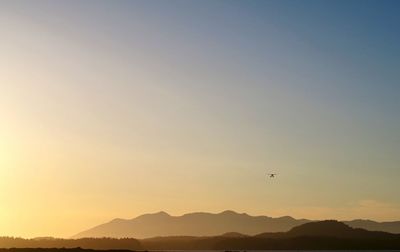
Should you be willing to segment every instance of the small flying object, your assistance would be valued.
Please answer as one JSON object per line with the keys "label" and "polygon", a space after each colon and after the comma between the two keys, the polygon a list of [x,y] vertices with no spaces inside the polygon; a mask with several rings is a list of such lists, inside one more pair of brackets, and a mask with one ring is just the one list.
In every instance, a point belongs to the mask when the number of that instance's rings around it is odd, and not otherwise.
{"label": "small flying object", "polygon": [[269,178],[275,178],[277,174],[275,173],[268,173],[267,176],[268,174]]}

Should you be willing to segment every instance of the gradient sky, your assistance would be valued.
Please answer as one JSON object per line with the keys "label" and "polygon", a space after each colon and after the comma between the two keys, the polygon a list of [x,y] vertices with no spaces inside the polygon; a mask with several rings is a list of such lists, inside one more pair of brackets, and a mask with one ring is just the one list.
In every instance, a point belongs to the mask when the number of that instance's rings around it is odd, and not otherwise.
{"label": "gradient sky", "polygon": [[[229,209],[250,214],[318,219],[331,218],[340,219],[369,218],[377,220],[400,220],[400,204],[398,182],[400,175],[400,1],[232,1],[10,1],[0,1],[0,224],[0,235],[31,237],[46,235],[65,237],[117,217],[132,218],[140,214],[163,210],[175,215],[196,211],[218,212]],[[266,172],[279,172],[277,179],[265,180]]]}

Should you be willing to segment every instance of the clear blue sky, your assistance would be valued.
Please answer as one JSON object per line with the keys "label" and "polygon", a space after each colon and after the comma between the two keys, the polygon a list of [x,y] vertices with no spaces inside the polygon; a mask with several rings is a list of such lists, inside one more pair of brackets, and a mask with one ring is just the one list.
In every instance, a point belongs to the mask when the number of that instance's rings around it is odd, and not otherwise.
{"label": "clear blue sky", "polygon": [[[217,212],[227,209],[274,216],[285,215],[315,219],[332,218],[341,219],[368,218],[380,220],[400,219],[400,203],[397,186],[400,175],[400,30],[399,1],[173,1],[1,1],[0,6],[0,120],[0,174],[4,181],[0,185],[0,234],[30,236],[44,235],[67,236],[115,217],[130,218],[142,213],[163,210],[175,215],[193,211]],[[265,181],[266,172],[279,172],[277,180]]]}

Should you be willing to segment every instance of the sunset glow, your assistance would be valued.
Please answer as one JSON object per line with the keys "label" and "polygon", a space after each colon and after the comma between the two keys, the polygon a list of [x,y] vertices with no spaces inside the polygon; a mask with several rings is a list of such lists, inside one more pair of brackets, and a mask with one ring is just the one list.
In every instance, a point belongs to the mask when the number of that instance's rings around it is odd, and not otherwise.
{"label": "sunset glow", "polygon": [[[0,6],[0,203],[0,236],[36,237],[41,236],[69,237],[90,227],[118,218],[130,219],[142,214],[165,211],[173,215],[203,211],[217,213],[229,209],[254,215],[291,216],[298,218],[349,220],[353,219],[400,220],[400,202],[398,184],[400,173],[400,87],[399,83],[400,45],[398,2],[388,1],[378,6],[378,1],[137,1],[38,1],[1,1]],[[275,181],[266,180],[266,172],[279,173]]]}

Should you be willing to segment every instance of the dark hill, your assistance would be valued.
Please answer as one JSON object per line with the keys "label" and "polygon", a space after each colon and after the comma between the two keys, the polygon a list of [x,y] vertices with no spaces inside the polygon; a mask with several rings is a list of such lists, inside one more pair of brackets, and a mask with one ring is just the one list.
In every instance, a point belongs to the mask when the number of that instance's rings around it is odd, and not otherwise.
{"label": "dark hill", "polygon": [[355,230],[344,223],[333,220],[325,220],[327,221],[313,222],[307,223],[293,228],[284,235],[291,237],[302,236],[314,236],[312,237],[318,236],[341,237],[350,237],[354,236]]}
{"label": "dark hill", "polygon": [[343,223],[336,221],[322,221],[318,222],[307,223],[294,228],[287,232],[271,233],[265,233],[254,236],[229,237],[225,236],[205,237],[163,237],[140,240],[144,248],[151,250],[248,250],[255,250],[284,249],[288,250],[297,249],[319,249],[323,250],[340,249],[400,249],[400,235],[381,232],[377,232],[351,228]]}
{"label": "dark hill", "polygon": [[289,237],[300,236],[323,237],[349,238],[367,239],[372,238],[384,238],[399,237],[399,235],[388,233],[376,231],[368,231],[364,229],[358,228],[353,228],[341,222],[333,220],[325,220],[327,221],[313,222],[307,223],[297,227],[295,227],[286,233]]}
{"label": "dark hill", "polygon": [[334,220],[325,220],[327,221],[311,222],[292,228],[290,231],[282,233],[265,233],[257,235],[256,237],[263,238],[283,238],[306,237],[332,237],[336,238],[357,239],[366,239],[373,238],[377,239],[384,238],[393,238],[400,237],[399,235],[377,231],[368,231],[363,229],[357,228],[353,228],[341,222]]}

